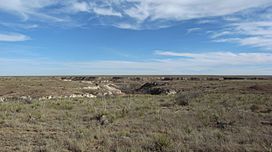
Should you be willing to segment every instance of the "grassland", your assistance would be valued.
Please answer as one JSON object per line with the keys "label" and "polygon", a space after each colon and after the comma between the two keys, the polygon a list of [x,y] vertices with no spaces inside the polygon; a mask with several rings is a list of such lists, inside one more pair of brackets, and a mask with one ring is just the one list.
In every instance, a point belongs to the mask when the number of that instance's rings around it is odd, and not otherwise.
{"label": "grassland", "polygon": [[[27,102],[15,99],[0,103],[0,151],[37,151],[41,152],[70,151],[74,152],[95,151],[134,151],[153,151],[164,152],[187,151],[238,151],[272,151],[272,102],[271,81],[180,81],[168,83],[166,87],[177,90],[177,94],[171,95],[162,94],[158,95],[153,95],[136,93],[119,96],[103,96],[95,98],[72,98],[46,99],[40,100],[34,97]],[[83,87],[87,85],[75,82],[63,82],[51,83],[51,91],[44,85],[57,80],[36,78],[26,82],[27,78],[16,80],[0,80],[2,96],[19,95],[48,95],[53,92],[58,95],[58,86],[62,86],[65,94],[81,91],[77,87]],[[19,90],[19,85],[30,89]],[[35,94],[35,90],[40,93]],[[3,87],[5,85],[11,88]]]}

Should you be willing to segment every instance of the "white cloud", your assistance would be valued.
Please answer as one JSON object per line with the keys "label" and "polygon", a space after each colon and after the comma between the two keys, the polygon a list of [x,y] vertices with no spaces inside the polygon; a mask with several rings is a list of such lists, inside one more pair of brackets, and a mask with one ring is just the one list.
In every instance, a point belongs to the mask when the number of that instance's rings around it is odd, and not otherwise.
{"label": "white cloud", "polygon": [[68,3],[68,8],[71,7],[69,8],[76,12],[85,12],[92,13],[103,16],[115,16],[122,17],[122,14],[121,13],[114,10],[109,6],[107,7],[103,7],[96,4],[97,3],[90,2],[80,1],[82,2],[77,2],[71,3],[72,7],[71,5],[70,7]]}
{"label": "white cloud", "polygon": [[4,11],[9,13],[21,15],[25,19],[33,17],[45,20],[50,20],[56,22],[64,22],[74,13],[83,12],[90,13],[90,15],[96,14],[101,16],[116,17],[124,17],[122,21],[112,18],[110,25],[114,25],[122,23],[125,24],[133,24],[137,23],[140,27],[144,28],[145,22],[157,22],[158,27],[162,27],[161,21],[178,21],[211,17],[228,15],[251,8],[272,5],[271,0],[227,0],[223,1],[215,0],[207,0],[203,1],[199,0],[106,0],[102,1],[96,0],[88,1],[90,0],[64,0],[66,1],[58,0],[8,0],[10,1],[0,0],[0,11]]}
{"label": "white cloud", "polygon": [[210,24],[217,23],[217,20],[206,19],[202,19],[197,22],[199,24]]}
{"label": "white cloud", "polygon": [[124,10],[125,13],[129,15],[129,16],[138,20],[144,20],[148,18],[152,20],[162,19],[171,20],[184,20],[197,18],[217,16],[222,16],[227,15],[243,10],[254,7],[257,7],[265,5],[271,5],[272,3],[270,0],[229,0],[227,1],[209,0],[202,1],[198,0],[155,0],[157,1],[151,0],[131,0],[128,2],[134,2],[134,7],[129,8]]}
{"label": "white cloud", "polygon": [[155,74],[206,74],[243,74],[266,75],[272,74],[272,53],[244,53],[222,52],[194,53],[185,53],[161,51],[157,51],[156,53],[161,59],[151,59],[143,61],[108,60],[92,61],[80,61],[76,62],[53,61],[46,59],[41,59],[37,58],[33,59],[0,59],[0,66],[1,67],[0,75],[49,75],[68,74],[66,75],[74,74],[78,75],[87,74],[87,75],[92,74],[96,75],[103,74],[134,74],[148,74],[146,75]]}
{"label": "white cloud", "polygon": [[119,23],[114,25],[112,26],[114,26],[121,29],[128,29],[139,30],[140,28],[138,24],[123,23]]}
{"label": "white cloud", "polygon": [[115,16],[122,17],[122,14],[113,10],[112,8],[103,8],[95,7],[92,9],[94,10],[92,11],[98,15],[109,16]]}
{"label": "white cloud", "polygon": [[23,29],[34,29],[39,27],[39,25],[37,24],[26,24],[16,23],[6,22],[2,22],[1,21],[0,26],[3,26],[8,28]]}
{"label": "white cloud", "polygon": [[0,34],[0,41],[7,42],[12,42],[25,41],[30,39],[31,38],[27,36],[22,34],[13,33],[11,34]]}
{"label": "white cloud", "polygon": [[240,21],[236,23],[232,23],[227,26],[229,27],[222,29],[226,31],[220,32],[216,32],[212,34],[211,38],[216,42],[230,42],[237,43],[241,45],[249,46],[266,48],[267,49],[272,50],[272,21]]}
{"label": "white cloud", "polygon": [[86,2],[76,2],[72,4],[71,9],[75,11],[76,12],[89,12],[90,11],[89,4]]}
{"label": "white cloud", "polygon": [[188,60],[192,62],[197,62],[201,64],[212,64],[219,65],[217,64],[236,65],[246,65],[265,64],[263,63],[271,64],[272,62],[272,54],[270,53],[242,53],[222,52],[216,52],[196,53],[181,53],[166,51],[157,51],[155,54],[163,56],[174,57],[187,57],[183,60]]}
{"label": "white cloud", "polygon": [[250,9],[239,13],[224,17],[223,18],[222,23],[218,28],[213,30],[213,31],[208,33],[214,42],[221,42],[236,43],[242,46],[246,46],[255,47],[268,51],[272,51],[272,14],[271,16],[272,10],[272,6],[270,5],[265,6],[267,7]]}
{"label": "white cloud", "polygon": [[260,47],[266,47],[270,49],[272,49],[272,38],[270,37],[247,37],[249,38],[240,39],[239,43],[243,45],[248,45]]}
{"label": "white cloud", "polygon": [[8,1],[4,0],[0,0],[0,11],[2,11],[7,12],[12,14],[16,14],[20,16],[25,20],[29,19],[29,16],[37,17],[41,19],[49,20],[58,22],[63,21],[63,19],[53,16],[48,13],[43,12],[42,9],[46,7],[54,5],[59,4],[60,0],[27,0],[29,1],[21,0],[10,0]]}
{"label": "white cloud", "polygon": [[194,32],[201,30],[201,28],[190,28],[186,30],[188,31],[187,32],[188,34]]}
{"label": "white cloud", "polygon": [[242,74],[267,75],[272,74],[272,54],[266,53],[243,53],[221,52],[197,53],[188,53],[166,52],[156,52],[156,54],[165,59],[154,59],[142,61],[129,61],[111,60],[89,61],[83,62],[79,61],[71,62],[51,61],[47,59],[0,59],[0,66],[1,67],[0,75],[69,75],[73,74],[78,75],[85,74],[89,75],[92,74],[96,75],[103,74],[109,74],[114,75],[118,74],[122,75],[131,74],[148,74],[146,75],[155,74],[165,75],[174,74],[224,74]]}
{"label": "white cloud", "polygon": [[211,38],[215,39],[220,37],[228,35],[235,34],[234,32],[228,31],[224,31],[222,32],[209,32],[207,33],[212,33]]}

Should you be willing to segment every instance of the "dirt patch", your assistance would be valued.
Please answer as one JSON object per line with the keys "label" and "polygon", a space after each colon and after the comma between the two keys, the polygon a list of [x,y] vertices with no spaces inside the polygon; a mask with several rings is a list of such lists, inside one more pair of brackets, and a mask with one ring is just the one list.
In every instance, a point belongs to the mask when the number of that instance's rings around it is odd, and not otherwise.
{"label": "dirt patch", "polygon": [[253,91],[261,91],[268,92],[272,92],[272,85],[268,85],[262,84],[264,85],[253,85],[247,88],[250,90]]}
{"label": "dirt patch", "polygon": [[262,105],[259,105],[253,104],[250,108],[252,112],[259,113],[270,113],[272,110],[272,108],[270,108],[266,106]]}

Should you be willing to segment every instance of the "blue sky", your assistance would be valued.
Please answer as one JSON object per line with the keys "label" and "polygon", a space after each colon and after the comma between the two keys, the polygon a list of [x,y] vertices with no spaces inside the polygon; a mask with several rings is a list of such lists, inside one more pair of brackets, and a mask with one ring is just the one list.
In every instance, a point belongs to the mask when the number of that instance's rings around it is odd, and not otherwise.
{"label": "blue sky", "polygon": [[136,74],[228,74],[272,75],[272,0],[266,0],[204,0],[94,0],[8,0],[0,0],[0,75],[73,75]]}

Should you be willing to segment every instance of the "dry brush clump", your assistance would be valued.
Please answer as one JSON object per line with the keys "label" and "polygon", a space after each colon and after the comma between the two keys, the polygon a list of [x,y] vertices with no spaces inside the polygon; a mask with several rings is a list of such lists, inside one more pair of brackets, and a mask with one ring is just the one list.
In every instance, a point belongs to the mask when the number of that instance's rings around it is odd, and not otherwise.
{"label": "dry brush clump", "polygon": [[173,142],[167,135],[163,134],[155,134],[153,138],[148,145],[144,146],[143,148],[148,151],[165,152],[170,152],[174,151],[173,144]]}
{"label": "dry brush clump", "polygon": [[177,94],[174,100],[175,100],[175,104],[182,106],[188,106],[193,99],[194,101],[194,99],[199,97],[200,95],[201,97],[201,93],[197,91],[192,91],[188,92],[184,92]]}

